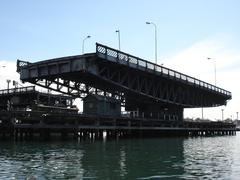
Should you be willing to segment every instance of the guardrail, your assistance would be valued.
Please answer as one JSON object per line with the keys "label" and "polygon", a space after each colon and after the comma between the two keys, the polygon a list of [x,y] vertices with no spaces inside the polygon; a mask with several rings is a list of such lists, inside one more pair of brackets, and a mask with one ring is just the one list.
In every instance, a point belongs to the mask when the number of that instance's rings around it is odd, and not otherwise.
{"label": "guardrail", "polygon": [[29,65],[32,64],[26,61],[24,61],[17,59],[17,72],[20,72],[20,70],[23,69],[21,68]]}
{"label": "guardrail", "polygon": [[226,95],[231,97],[231,92],[227,91],[223,89],[210,84],[187,75],[181,73],[171,69],[158,65],[148,61],[142,59],[123,52],[117,50],[101,44],[97,43],[96,44],[96,52],[98,56],[100,54],[105,55],[106,59],[109,57],[116,59],[116,62],[122,61],[129,65],[129,64],[133,64],[137,66],[139,68],[141,67],[146,69],[151,70],[154,72],[158,72],[169,77],[174,79],[183,81],[189,84],[204,88]]}
{"label": "guardrail", "polygon": [[14,88],[8,89],[0,90],[0,95],[8,94],[15,93],[19,93],[34,92],[35,90],[35,86],[27,86],[29,87]]}

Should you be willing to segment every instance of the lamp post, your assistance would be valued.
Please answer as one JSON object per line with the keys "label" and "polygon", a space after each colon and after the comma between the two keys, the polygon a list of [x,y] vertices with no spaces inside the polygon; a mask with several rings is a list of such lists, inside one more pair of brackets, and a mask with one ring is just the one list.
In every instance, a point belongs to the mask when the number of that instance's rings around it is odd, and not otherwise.
{"label": "lamp post", "polygon": [[238,119],[238,113],[240,112],[236,112],[236,116],[237,114],[236,119],[237,121]]}
{"label": "lamp post", "polygon": [[114,31],[118,34],[118,46],[120,52],[121,49],[120,36],[120,30],[119,30]]}
{"label": "lamp post", "polygon": [[215,85],[216,87],[216,60],[213,59],[208,57],[207,59],[209,60],[213,60],[214,62],[214,73]]}
{"label": "lamp post", "polygon": [[12,80],[8,79],[6,80],[7,84],[7,89],[9,92],[9,85],[11,81]]}
{"label": "lamp post", "polygon": [[18,88],[18,82],[14,80],[13,81],[13,86],[16,88]]}
{"label": "lamp post", "polygon": [[92,37],[89,35],[87,36],[83,39],[82,46],[82,55],[84,52],[84,48],[85,40],[89,39],[90,38]]}
{"label": "lamp post", "polygon": [[157,25],[155,23],[151,22],[147,22],[145,23],[149,25],[152,24],[154,26],[155,30],[155,64],[157,64]]}
{"label": "lamp post", "polygon": [[221,109],[222,113],[222,122],[224,118],[224,109]]}

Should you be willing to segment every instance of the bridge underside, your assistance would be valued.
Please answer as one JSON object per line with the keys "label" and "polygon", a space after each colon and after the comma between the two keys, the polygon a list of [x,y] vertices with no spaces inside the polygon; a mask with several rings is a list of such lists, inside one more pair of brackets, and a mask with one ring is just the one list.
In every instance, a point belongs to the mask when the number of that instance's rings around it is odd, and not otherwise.
{"label": "bridge underside", "polygon": [[212,107],[225,105],[228,99],[231,99],[231,93],[222,89],[196,79],[180,73],[146,61],[138,58],[102,45],[97,44],[97,48],[96,53],[53,59],[34,63],[30,63],[22,61],[18,61],[18,71],[23,82],[28,82],[58,92],[76,97],[86,97],[89,93],[107,96],[111,96],[121,100],[122,104],[127,111],[136,111],[138,116],[151,117],[157,117],[165,120],[167,114],[169,119],[178,120],[182,120],[183,116],[183,108],[206,107]]}

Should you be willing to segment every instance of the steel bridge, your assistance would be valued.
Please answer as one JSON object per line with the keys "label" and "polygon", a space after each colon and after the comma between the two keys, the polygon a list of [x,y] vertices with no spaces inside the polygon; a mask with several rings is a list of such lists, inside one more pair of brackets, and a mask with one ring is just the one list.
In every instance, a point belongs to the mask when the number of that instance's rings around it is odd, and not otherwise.
{"label": "steel bridge", "polygon": [[150,62],[106,46],[101,44],[96,43],[96,52],[81,55],[58,58],[32,63],[20,60],[17,61],[17,70],[20,74],[20,79],[24,82],[28,82],[61,93],[70,95],[74,97],[86,97],[89,93],[107,96],[111,96],[121,100],[122,104],[127,111],[137,111],[139,116],[152,117],[162,117],[168,114],[171,119],[178,120],[183,120],[183,108],[210,107],[214,107],[224,105],[230,100],[232,96],[230,92],[223,89],[189,76],[173,70]]}

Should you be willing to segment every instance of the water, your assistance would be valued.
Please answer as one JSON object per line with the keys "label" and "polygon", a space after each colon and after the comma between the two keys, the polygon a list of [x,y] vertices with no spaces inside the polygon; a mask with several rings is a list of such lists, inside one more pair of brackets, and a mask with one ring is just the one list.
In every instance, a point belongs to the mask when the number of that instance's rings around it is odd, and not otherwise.
{"label": "water", "polygon": [[240,179],[240,132],[235,136],[202,137],[188,138],[180,137],[145,139],[131,139],[115,140],[97,141],[93,142],[89,141],[72,141],[36,142],[0,142],[0,179],[89,179],[138,179],[142,180],[149,179]]}

